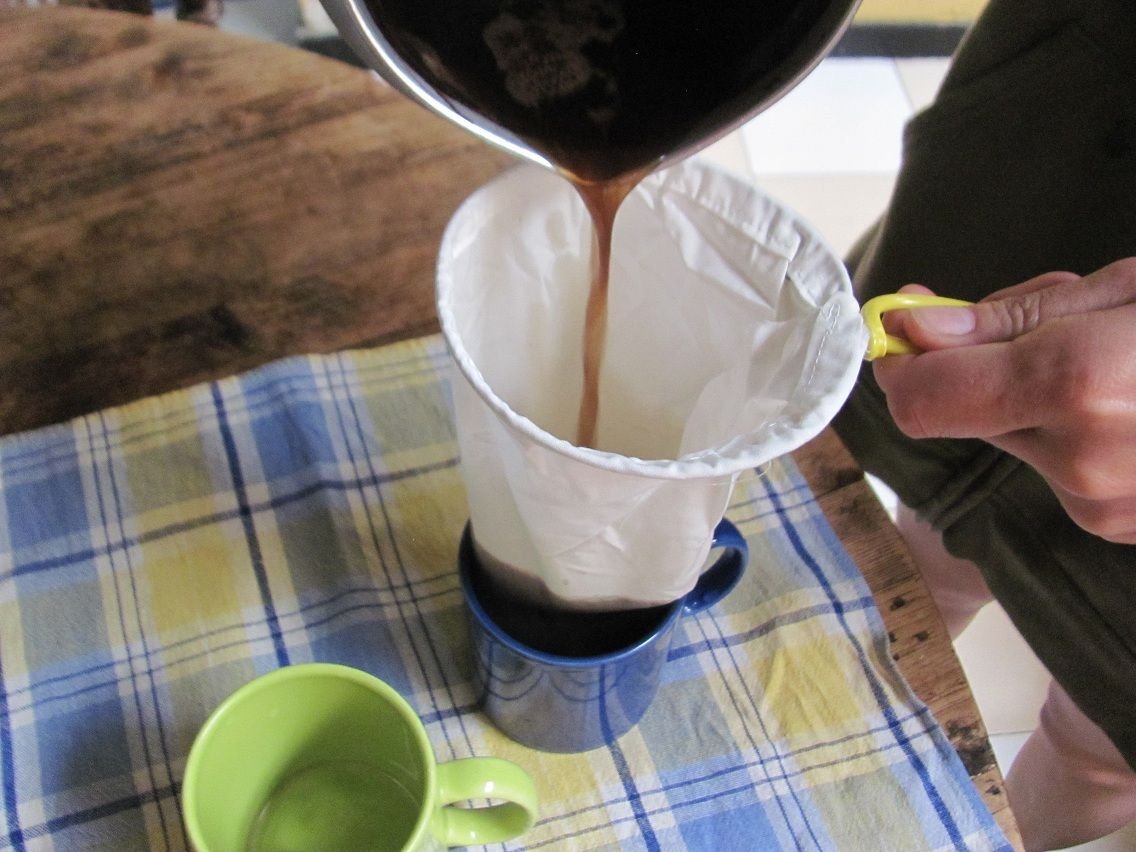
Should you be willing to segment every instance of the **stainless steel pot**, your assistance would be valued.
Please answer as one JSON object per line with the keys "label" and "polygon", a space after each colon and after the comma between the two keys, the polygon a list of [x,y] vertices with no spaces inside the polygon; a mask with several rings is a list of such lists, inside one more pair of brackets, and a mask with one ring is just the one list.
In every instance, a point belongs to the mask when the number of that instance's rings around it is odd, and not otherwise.
{"label": "stainless steel pot", "polygon": [[[772,67],[761,70],[760,79],[733,98],[698,116],[701,100],[681,114],[691,125],[673,137],[659,133],[657,149],[644,153],[639,171],[662,167],[683,158],[732,131],[787,93],[829,52],[850,22],[860,0],[751,0],[748,7],[733,6],[734,18],[759,21],[776,8],[776,27],[754,30],[763,39],[780,39]],[[396,88],[435,113],[516,156],[555,171],[566,171],[563,162],[555,162],[546,145],[534,145],[532,136],[499,118],[490,118],[471,105],[460,86],[446,85],[445,73],[437,74],[429,39],[398,32],[394,0],[320,0],[342,36],[363,62]],[[448,0],[426,15],[421,4],[400,1],[435,33],[458,32],[474,9],[520,9],[547,8],[562,21],[626,10],[628,19],[644,20],[643,14],[665,14],[681,5],[691,22],[692,33],[720,11],[715,3],[694,3],[669,0]],[[520,24],[508,35],[515,40],[526,38]],[[541,41],[523,47],[531,55],[540,50]],[[702,56],[702,65],[714,65],[714,56]],[[675,44],[681,47],[682,30]]]}

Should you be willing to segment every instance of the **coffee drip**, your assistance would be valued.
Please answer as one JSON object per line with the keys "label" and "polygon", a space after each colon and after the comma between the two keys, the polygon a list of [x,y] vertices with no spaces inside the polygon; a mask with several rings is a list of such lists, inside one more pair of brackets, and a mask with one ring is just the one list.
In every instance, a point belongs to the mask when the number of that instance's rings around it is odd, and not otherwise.
{"label": "coffee drip", "polygon": [[584,447],[594,447],[599,411],[599,388],[607,329],[607,308],[612,242],[616,214],[623,201],[647,172],[643,172],[622,179],[595,183],[573,182],[589,213],[593,228],[593,246],[591,280],[586,306],[583,345],[583,387],[577,422],[576,445]]}
{"label": "coffee drip", "polygon": [[363,0],[390,47],[456,116],[468,116],[470,124],[497,126],[541,156],[576,187],[591,217],[594,233],[592,270],[583,341],[583,390],[575,439],[579,446],[595,446],[606,321],[612,235],[619,206],[641,179],[680,150],[690,154],[722,134],[786,88],[821,54],[850,15],[852,0],[720,0],[708,8],[703,0],[668,0],[662,4],[623,0]]}

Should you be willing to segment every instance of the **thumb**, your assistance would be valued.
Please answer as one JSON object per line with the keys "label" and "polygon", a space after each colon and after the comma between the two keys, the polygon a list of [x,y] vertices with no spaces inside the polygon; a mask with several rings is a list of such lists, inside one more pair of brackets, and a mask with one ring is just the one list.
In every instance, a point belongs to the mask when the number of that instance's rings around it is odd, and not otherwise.
{"label": "thumb", "polygon": [[957,307],[931,307],[911,309],[904,317],[903,335],[922,349],[930,350],[1011,340],[1029,332],[1048,320],[1101,307],[1101,292],[1091,292],[1087,280],[1071,273],[1049,273],[997,293],[974,305]]}
{"label": "thumb", "polygon": [[931,307],[905,311],[903,335],[923,350],[939,349],[1011,340],[1019,337],[1054,319],[1108,309],[1136,302],[1136,256],[1115,262],[1083,278],[1069,272],[1051,272],[993,294],[977,304],[967,307]]}

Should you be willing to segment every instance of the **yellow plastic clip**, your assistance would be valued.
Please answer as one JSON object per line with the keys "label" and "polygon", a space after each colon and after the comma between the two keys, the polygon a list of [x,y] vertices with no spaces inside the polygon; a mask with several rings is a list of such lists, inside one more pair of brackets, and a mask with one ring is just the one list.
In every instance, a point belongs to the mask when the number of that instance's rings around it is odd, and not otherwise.
{"label": "yellow plastic clip", "polygon": [[869,332],[869,343],[864,358],[869,361],[888,355],[899,354],[917,354],[921,351],[907,340],[887,333],[882,325],[882,314],[893,310],[935,306],[966,306],[974,303],[968,301],[926,294],[905,294],[897,293],[883,295],[872,298],[861,307],[861,315]]}

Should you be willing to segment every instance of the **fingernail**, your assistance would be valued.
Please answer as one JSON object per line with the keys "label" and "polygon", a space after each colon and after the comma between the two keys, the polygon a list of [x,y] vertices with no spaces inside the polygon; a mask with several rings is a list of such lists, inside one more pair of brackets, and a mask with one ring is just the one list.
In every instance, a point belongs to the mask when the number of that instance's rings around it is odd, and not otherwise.
{"label": "fingernail", "polygon": [[946,335],[964,335],[973,332],[976,327],[976,319],[974,313],[970,308],[962,307],[929,307],[916,309],[912,313],[916,322],[928,331]]}

